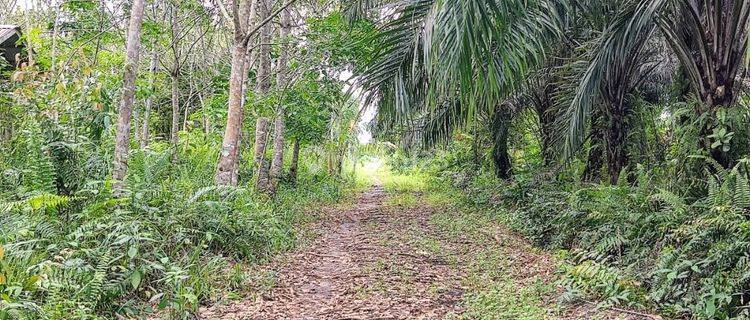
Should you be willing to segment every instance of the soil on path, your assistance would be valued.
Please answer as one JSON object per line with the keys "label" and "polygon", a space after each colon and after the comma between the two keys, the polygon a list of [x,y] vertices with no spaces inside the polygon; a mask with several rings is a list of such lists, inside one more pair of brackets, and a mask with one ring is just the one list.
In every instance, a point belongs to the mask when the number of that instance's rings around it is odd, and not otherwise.
{"label": "soil on path", "polygon": [[[449,253],[445,255],[427,252],[415,245],[409,233],[437,234],[429,220],[435,209],[423,204],[411,207],[385,204],[386,194],[382,188],[377,186],[359,197],[351,209],[327,213],[314,228],[319,235],[312,243],[277,259],[273,262],[260,268],[273,282],[265,288],[256,288],[252,299],[227,305],[201,308],[199,318],[204,319],[391,319],[458,319],[466,311],[463,299],[467,289],[462,283],[475,246],[480,245],[464,239],[455,243],[441,240],[440,249]],[[527,277],[532,275],[553,278],[554,265],[549,262],[549,257],[537,253],[523,252],[529,248],[517,247],[517,256],[513,258],[518,262],[522,274],[513,276]],[[546,319],[640,319],[632,315],[606,312],[584,306],[580,306]],[[509,234],[492,236],[501,242],[503,237],[515,237]]]}

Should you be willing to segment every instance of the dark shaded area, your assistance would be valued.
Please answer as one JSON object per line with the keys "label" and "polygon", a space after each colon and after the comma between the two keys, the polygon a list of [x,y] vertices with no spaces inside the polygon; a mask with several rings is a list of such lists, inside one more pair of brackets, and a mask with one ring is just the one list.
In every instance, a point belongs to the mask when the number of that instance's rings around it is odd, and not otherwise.
{"label": "dark shaded area", "polygon": [[21,36],[21,32],[19,27],[14,25],[0,25],[0,56],[6,61],[0,61],[0,68],[5,70],[9,69],[17,68],[22,61],[22,54],[24,50],[23,45],[19,43]]}

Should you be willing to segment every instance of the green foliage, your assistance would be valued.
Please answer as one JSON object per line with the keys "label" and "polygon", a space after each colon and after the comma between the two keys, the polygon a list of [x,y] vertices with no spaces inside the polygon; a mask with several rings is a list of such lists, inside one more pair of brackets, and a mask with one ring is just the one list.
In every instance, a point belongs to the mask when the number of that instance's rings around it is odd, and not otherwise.
{"label": "green foliage", "polygon": [[[374,34],[374,24],[362,21],[350,26],[338,11],[318,10],[319,3],[298,3],[300,13],[306,28],[297,28],[288,39],[274,39],[273,56],[281,49],[290,50],[288,84],[276,84],[269,94],[260,96],[248,89],[237,187],[216,187],[213,182],[227,111],[230,64],[227,59],[233,39],[217,7],[194,1],[170,1],[146,4],[130,141],[123,195],[113,196],[111,176],[115,131],[122,91],[125,31],[117,21],[128,21],[131,3],[115,8],[95,1],[83,0],[8,10],[7,23],[23,24],[23,41],[33,47],[34,63],[0,76],[0,319],[100,319],[153,317],[179,319],[193,318],[200,306],[242,294],[238,281],[244,265],[258,263],[296,245],[298,229],[311,219],[314,204],[338,201],[353,182],[343,166],[347,154],[353,153],[358,106],[346,93],[342,76],[369,58],[375,43],[361,40]],[[255,116],[275,114],[282,107],[286,113],[286,138],[300,141],[302,146],[295,184],[282,183],[273,198],[256,194],[245,183],[251,181],[252,135],[246,135]],[[172,127],[170,78],[178,74],[179,145],[168,142]],[[256,70],[248,70],[248,82],[252,82]],[[140,137],[146,124],[148,136]]]}
{"label": "green foliage", "polygon": [[258,196],[243,188],[213,186],[205,177],[213,173],[219,145],[218,137],[197,132],[184,136],[184,148],[179,149],[181,162],[177,165],[171,163],[172,148],[165,143],[154,143],[148,148],[135,151],[130,156],[126,198],[111,197],[108,181],[94,180],[95,174],[73,184],[61,184],[60,176],[73,172],[67,167],[86,166],[82,160],[97,149],[69,148],[63,152],[53,147],[70,142],[46,142],[39,126],[30,121],[24,134],[18,136],[13,145],[19,156],[11,157],[13,168],[4,168],[2,191],[0,195],[0,244],[3,252],[0,264],[0,318],[104,319],[118,316],[133,317],[147,313],[159,313],[165,317],[178,319],[190,317],[200,304],[221,299],[229,290],[230,264],[259,262],[277,252],[292,248],[296,242],[295,225],[306,220],[303,212],[311,203],[335,201],[343,195],[341,181],[320,173],[321,166],[309,161],[302,163],[297,188],[282,187],[275,199]]}
{"label": "green foliage", "polygon": [[541,319],[545,318],[546,310],[538,305],[542,304],[539,297],[533,290],[533,288],[518,288],[509,280],[496,284],[486,291],[468,298],[468,312],[463,315],[462,319],[500,320],[501,319]]}
{"label": "green foliage", "polygon": [[[743,315],[747,304],[744,294],[750,287],[747,252],[749,244],[746,200],[748,174],[745,159],[731,169],[724,169],[709,158],[713,173],[707,174],[707,195],[694,201],[657,187],[643,178],[638,178],[642,183],[634,187],[629,185],[584,187],[561,182],[539,184],[535,181],[520,181],[498,185],[493,180],[473,179],[466,199],[471,203],[508,222],[511,226],[547,248],[562,248],[571,251],[566,256],[567,263],[561,269],[565,276],[561,284],[568,288],[563,300],[575,300],[588,296],[599,297],[605,305],[621,305],[640,308],[656,308],[668,315],[679,317],[693,316],[703,319],[726,319]],[[642,172],[641,177],[648,177],[652,172]]]}

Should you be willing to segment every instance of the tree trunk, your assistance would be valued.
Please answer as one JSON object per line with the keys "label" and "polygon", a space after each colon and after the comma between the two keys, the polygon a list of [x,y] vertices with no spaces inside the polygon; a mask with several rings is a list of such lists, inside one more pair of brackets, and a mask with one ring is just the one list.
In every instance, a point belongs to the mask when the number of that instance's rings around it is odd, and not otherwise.
{"label": "tree trunk", "polygon": [[550,166],[555,160],[555,156],[553,148],[553,144],[555,125],[555,116],[550,111],[552,108],[552,103],[549,99],[545,101],[549,103],[537,108],[537,114],[539,122],[539,127],[541,139],[541,153],[544,166]]}
{"label": "tree trunk", "polygon": [[[581,180],[587,182],[597,183],[601,181],[601,170],[603,163],[603,152],[601,144],[604,142],[601,140],[592,138],[592,145],[589,150],[586,165]],[[593,141],[598,140],[595,142]]]}
{"label": "tree trunk", "polygon": [[233,20],[234,34],[234,44],[231,63],[227,124],[225,129],[220,156],[215,176],[215,184],[220,185],[236,185],[238,181],[237,177],[238,157],[243,118],[244,84],[246,73],[248,49],[248,37],[246,33],[248,28],[249,18],[254,17],[256,8],[255,0],[239,0],[239,5],[232,6],[235,19]]}
{"label": "tree trunk", "polygon": [[205,111],[206,109],[205,103],[203,98],[202,93],[199,92],[198,95],[199,100],[201,104],[202,120],[203,129],[205,134],[209,134],[211,131],[211,125],[210,120]]}
{"label": "tree trunk", "polygon": [[300,151],[300,143],[299,139],[295,139],[294,141],[291,161],[289,174],[290,178],[290,181],[295,182],[297,177],[299,157]]}
{"label": "tree trunk", "polygon": [[[279,105],[274,127],[274,148],[272,161],[270,171],[270,176],[271,180],[269,190],[269,194],[275,194],[282,175],[283,163],[283,153],[285,145],[284,140],[285,122],[285,114],[282,94],[282,101]],[[280,19],[281,24],[280,33],[280,37],[282,44],[278,60],[277,81],[276,85],[279,92],[285,92],[288,79],[287,75],[289,47],[287,38],[290,33],[291,16],[289,10],[286,9],[282,11]]]}
{"label": "tree trunk", "polygon": [[134,140],[138,143],[140,143],[141,139],[140,130],[137,128],[140,128],[139,119],[139,111],[137,106],[133,108],[132,119],[132,126],[134,129]]}
{"label": "tree trunk", "polygon": [[149,122],[153,101],[155,83],[155,79],[157,70],[158,62],[158,57],[156,49],[152,49],[151,58],[149,69],[151,74],[151,78],[149,81],[149,92],[145,102],[144,109],[143,119],[141,131],[141,137],[140,144],[141,148],[147,147],[150,141]]}
{"label": "tree trunk", "polygon": [[[35,65],[34,54],[35,50],[33,46],[34,44],[28,36],[25,43],[26,47],[28,66],[30,67]],[[25,22],[26,28],[26,35],[32,34],[31,20],[29,17],[30,12],[34,12],[31,10],[22,10]],[[131,10],[131,16],[135,11],[136,10]],[[135,2],[132,7],[135,8]],[[130,22],[132,23],[132,15]],[[137,29],[140,30],[140,25]],[[141,15],[141,21],[142,19],[142,13]],[[132,27],[131,23],[130,27]],[[127,58],[126,61],[127,64]]]}
{"label": "tree trunk", "polygon": [[241,127],[242,127],[243,112],[242,108],[244,75],[247,46],[246,42],[242,41],[236,41],[233,49],[230,76],[229,101],[227,121],[220,155],[215,176],[215,183],[218,185],[236,185],[236,179],[231,178],[235,173],[235,169],[238,157],[238,152]]}
{"label": "tree trunk", "polygon": [[129,141],[132,111],[135,93],[135,82],[137,74],[140,46],[141,29],[143,17],[144,5],[144,0],[134,0],[131,10],[126,48],[126,55],[124,67],[123,86],[123,91],[119,111],[119,117],[116,129],[113,176],[113,190],[116,195],[120,195],[124,187],[123,183],[127,170],[127,158],[129,150]]}
{"label": "tree trunk", "polygon": [[265,191],[269,188],[267,184],[269,180],[268,173],[265,164],[265,154],[267,141],[270,131],[270,120],[265,117],[259,117],[256,122],[255,141],[253,168],[256,172],[256,190]]}
{"label": "tree trunk", "polygon": [[[256,126],[256,135],[255,154],[253,167],[257,168],[256,183],[256,189],[262,192],[269,191],[269,171],[266,164],[265,157],[266,145],[268,137],[270,121],[264,117],[259,117]],[[256,90],[261,96],[265,96],[270,90],[271,58],[270,53],[271,31],[271,24],[264,24],[260,30],[258,58],[259,64],[257,75]],[[258,20],[262,21],[270,15],[271,5],[270,0],[259,0],[259,13]]]}
{"label": "tree trunk", "polygon": [[607,164],[610,184],[614,185],[618,183],[621,171],[627,166],[628,156],[626,146],[626,140],[628,132],[627,124],[623,114],[615,112],[610,115],[610,123],[608,127],[606,139],[607,139]]}
{"label": "tree trunk", "polygon": [[269,176],[269,165],[268,161],[264,158],[262,158],[257,171],[256,188],[256,190],[262,193],[267,193],[269,190],[269,183],[270,185]]}
{"label": "tree trunk", "polygon": [[604,143],[604,135],[599,112],[595,111],[592,115],[591,123],[592,131],[589,144],[590,144],[586,166],[582,175],[581,180],[585,182],[601,182],[601,169],[603,165]]}
{"label": "tree trunk", "polygon": [[270,177],[271,179],[269,187],[269,193],[273,194],[277,191],[278,184],[281,178],[283,165],[284,137],[284,122],[283,115],[279,115],[275,121],[274,128],[274,150],[270,170]]}
{"label": "tree trunk", "polygon": [[172,162],[176,163],[178,159],[179,130],[180,124],[180,117],[179,84],[179,76],[173,72],[171,75],[171,95],[172,113],[172,117],[170,135],[171,139],[170,140],[172,145],[174,149],[172,157]]}
{"label": "tree trunk", "polygon": [[[258,58],[259,60],[259,67],[257,73],[256,91],[263,95],[267,94],[269,92],[271,84],[271,67],[270,44],[272,37],[271,32],[272,34],[271,24],[265,24],[260,29]],[[260,0],[259,16],[258,20],[262,21],[268,17],[271,13],[271,4],[269,0]]]}
{"label": "tree trunk", "polygon": [[492,130],[493,140],[493,148],[492,153],[496,176],[502,179],[510,179],[512,176],[512,165],[508,151],[508,136],[509,128],[512,118],[512,113],[507,107],[502,105],[497,107],[493,116]]}

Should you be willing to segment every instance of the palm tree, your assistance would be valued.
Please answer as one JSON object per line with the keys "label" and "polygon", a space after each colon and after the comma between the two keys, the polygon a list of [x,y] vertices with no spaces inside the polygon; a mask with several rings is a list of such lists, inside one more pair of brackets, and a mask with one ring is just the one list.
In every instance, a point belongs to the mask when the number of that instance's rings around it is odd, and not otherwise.
{"label": "palm tree", "polygon": [[[622,170],[627,166],[629,161],[628,138],[631,128],[630,121],[635,111],[634,100],[638,88],[644,78],[642,75],[653,69],[655,62],[649,58],[656,53],[646,41],[653,38],[655,26],[638,29],[627,27],[632,25],[630,20],[636,11],[645,9],[639,4],[616,2],[590,2],[585,4],[577,4],[578,11],[592,31],[598,34],[592,39],[582,42],[576,51],[581,52],[586,67],[572,73],[573,77],[568,77],[562,87],[568,87],[567,93],[573,97],[567,103],[570,107],[564,116],[569,123],[568,136],[565,153],[569,156],[576,152],[584,142],[585,125],[599,126],[598,130],[592,130],[592,147],[589,151],[589,160],[584,176],[584,180],[597,180],[600,171],[601,155],[605,155],[610,183],[616,183]],[[622,56],[617,60],[611,60],[614,52]],[[612,10],[616,13],[610,22],[607,18]]]}
{"label": "palm tree", "polygon": [[[543,61],[548,40],[559,36],[560,14],[561,5],[547,0],[469,0],[447,1],[425,0],[387,1],[360,0],[351,5],[356,16],[363,16],[361,8],[375,5],[376,11],[384,14],[379,41],[381,49],[373,61],[361,74],[359,85],[370,93],[369,100],[378,102],[378,128],[386,130],[405,126],[410,136],[419,136],[426,145],[449,139],[454,130],[474,125],[482,115],[488,115],[491,120],[495,111],[506,107],[505,101],[515,90],[522,87],[529,72]],[[504,134],[496,135],[494,140],[505,143],[508,139],[497,139]],[[495,124],[508,122],[494,120]],[[497,172],[510,172],[504,168]]]}
{"label": "palm tree", "polygon": [[[665,40],[686,74],[691,88],[699,102],[695,107],[694,116],[702,121],[700,132],[699,146],[725,167],[732,164],[724,148],[712,148],[711,133],[720,126],[714,119],[718,110],[732,105],[735,101],[735,84],[739,69],[742,65],[747,44],[748,20],[750,13],[750,0],[639,0],[626,3],[614,22],[602,33],[600,45],[594,50],[591,62],[579,85],[578,91],[569,109],[569,126],[566,149],[570,153],[577,150],[583,143],[589,116],[596,104],[609,100],[611,116],[620,117],[627,107],[624,85],[616,86],[624,81],[632,81],[634,61],[658,32]],[[610,128],[609,137],[613,140],[623,140],[627,133],[620,128]],[[620,153],[608,160],[617,164],[609,170],[618,170]],[[602,89],[608,87],[615,90]]]}

